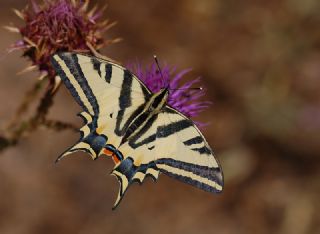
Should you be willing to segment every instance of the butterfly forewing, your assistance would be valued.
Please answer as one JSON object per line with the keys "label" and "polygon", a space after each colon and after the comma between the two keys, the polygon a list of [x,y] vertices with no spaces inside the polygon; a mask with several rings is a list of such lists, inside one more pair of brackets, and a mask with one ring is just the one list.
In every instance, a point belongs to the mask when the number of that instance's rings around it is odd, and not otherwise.
{"label": "butterfly forewing", "polygon": [[71,53],[63,53],[53,56],[52,63],[57,73],[73,96],[84,111],[81,115],[85,121],[86,125],[81,129],[82,135],[81,139],[75,145],[65,152],[62,157],[72,152],[80,150],[90,153],[93,158],[96,158],[99,154],[103,153],[103,148],[105,144],[113,145],[115,149],[120,144],[122,136],[133,117],[133,114],[138,115],[137,110],[141,109],[151,94],[150,92],[132,73],[118,65],[89,56]]}
{"label": "butterfly forewing", "polygon": [[165,107],[163,111],[157,115],[157,117],[147,128],[136,133],[137,135],[133,137],[125,144],[121,145],[119,149],[125,156],[127,166],[124,171],[116,168],[115,173],[121,183],[125,180],[121,187],[122,191],[120,190],[117,201],[119,202],[130,184],[135,181],[142,183],[147,174],[157,180],[159,172],[209,192],[213,192],[217,193],[222,191],[223,185],[222,171],[210,148],[205,139],[193,122],[171,107]]}

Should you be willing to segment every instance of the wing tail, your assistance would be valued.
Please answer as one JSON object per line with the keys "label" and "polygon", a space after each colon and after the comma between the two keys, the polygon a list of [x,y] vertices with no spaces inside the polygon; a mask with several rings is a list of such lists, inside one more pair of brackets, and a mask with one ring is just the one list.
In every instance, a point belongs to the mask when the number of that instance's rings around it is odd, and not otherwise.
{"label": "wing tail", "polygon": [[118,194],[114,205],[112,209],[116,209],[120,203],[124,196],[129,186],[135,182],[142,184],[146,176],[148,176],[152,177],[154,181],[156,181],[158,177],[159,173],[160,172],[154,169],[155,165],[154,163],[145,164],[138,166],[134,165],[133,160],[131,157],[127,157],[127,158],[121,161],[121,163],[116,166],[111,173],[113,175],[117,178],[120,185]]}
{"label": "wing tail", "polygon": [[90,145],[87,144],[81,141],[79,142],[78,142],[70,148],[63,153],[57,158],[55,162],[57,163],[58,162],[63,158],[75,152],[81,151],[84,152],[89,153],[92,158],[92,159],[96,159],[97,156],[96,155],[90,146]]}
{"label": "wing tail", "polygon": [[97,133],[97,118],[93,117],[87,112],[82,112],[77,115],[79,116],[83,119],[85,124],[80,130],[81,136],[78,142],[59,156],[56,160],[56,162],[58,162],[63,158],[68,155],[74,152],[81,151],[89,153],[92,158],[92,159],[96,159],[99,155],[103,154],[103,150],[106,145],[108,139],[105,135]]}

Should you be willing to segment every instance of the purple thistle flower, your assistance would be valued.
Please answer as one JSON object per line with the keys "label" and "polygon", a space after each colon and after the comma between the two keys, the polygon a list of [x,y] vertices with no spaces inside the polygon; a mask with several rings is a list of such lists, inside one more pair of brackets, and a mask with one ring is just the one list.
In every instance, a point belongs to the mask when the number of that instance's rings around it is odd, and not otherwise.
{"label": "purple thistle flower", "polygon": [[[205,91],[202,89],[201,90],[189,89],[195,84],[200,83],[200,78],[197,78],[191,81],[186,82],[180,86],[180,82],[184,75],[192,69],[186,69],[176,72],[176,68],[166,64],[161,66],[162,78],[160,73],[156,64],[149,65],[144,68],[137,62],[135,63],[131,63],[127,66],[142,82],[153,92],[158,92],[162,88],[169,86],[169,93],[168,104],[182,113],[189,118],[197,116],[197,115],[212,103],[208,101],[202,101],[199,99],[205,95]],[[199,126],[203,126],[203,123],[195,122]]]}
{"label": "purple thistle flower", "polygon": [[24,56],[29,58],[32,62],[32,66],[25,70],[37,69],[48,75],[50,79],[54,79],[55,73],[50,63],[50,57],[57,52],[66,51],[72,51],[88,53],[92,52],[90,46],[94,49],[97,50],[108,44],[116,42],[118,39],[106,41],[101,35],[115,23],[110,23],[106,20],[102,21],[101,18],[104,8],[98,10],[95,6],[92,10],[88,9],[89,0],[80,1],[72,0],[44,0],[42,4],[37,3],[33,0],[31,0],[29,5],[23,11],[13,10],[25,23],[23,27],[7,27],[8,31],[20,33],[22,38],[11,46],[9,51],[20,49],[24,52]]}

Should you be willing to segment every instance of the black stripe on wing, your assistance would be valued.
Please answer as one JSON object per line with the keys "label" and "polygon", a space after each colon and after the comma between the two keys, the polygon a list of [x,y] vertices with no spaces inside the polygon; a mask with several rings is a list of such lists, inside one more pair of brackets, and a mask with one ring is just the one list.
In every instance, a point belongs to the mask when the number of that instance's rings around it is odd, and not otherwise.
{"label": "black stripe on wing", "polygon": [[78,61],[78,56],[75,54],[68,54],[64,53],[59,55],[61,59],[65,62],[69,69],[71,73],[77,81],[86,96],[92,107],[95,116],[98,116],[99,112],[99,106],[96,98],[91,88],[88,83],[87,79],[84,75],[81,67]]}
{"label": "black stripe on wing", "polygon": [[160,126],[158,129],[157,134],[157,138],[164,138],[176,133],[192,126],[194,126],[193,125],[192,121],[187,119],[183,119],[176,122],[174,122],[164,126]]}
{"label": "black stripe on wing", "polygon": [[[71,74],[79,85],[85,95],[91,106],[93,111],[93,115],[97,116],[99,113],[99,106],[96,98],[89,84],[88,83],[87,79],[84,75],[81,67],[79,63],[77,54],[67,53],[62,53],[56,55],[65,63],[69,70]],[[66,73],[61,67],[54,57],[52,57],[51,61],[56,71],[61,78],[64,83],[79,104],[84,110],[88,112],[88,107],[85,106],[84,102],[81,98],[70,80],[71,78],[67,77]]]}
{"label": "black stripe on wing", "polygon": [[131,96],[132,90],[132,86],[133,78],[131,73],[127,70],[124,71],[122,86],[121,87],[119,99],[119,110],[117,117],[115,132],[117,135],[121,136],[124,134],[132,120],[140,113],[143,109],[142,105],[130,116],[128,120],[131,120],[130,122],[128,121],[123,125],[123,128],[119,128],[122,122],[127,108],[129,108],[132,104],[132,94]]}
{"label": "black stripe on wing", "polygon": [[142,112],[144,108],[144,103],[137,108],[136,109],[136,110],[132,112],[130,116],[127,120],[122,126],[124,126],[121,128],[120,126],[123,121],[123,117],[125,116],[125,110],[123,109],[118,111],[117,115],[116,126],[114,132],[119,136],[123,136],[134,119]]}
{"label": "black stripe on wing", "polygon": [[[148,144],[156,140],[156,134],[153,134],[146,138],[145,138],[139,142],[138,142],[143,134],[144,134],[150,129],[157,119],[158,117],[158,115],[154,115],[149,119],[147,121],[144,125],[139,132],[135,133],[129,141],[129,145],[134,149],[135,149],[143,145]],[[154,148],[153,146],[152,149]]]}
{"label": "black stripe on wing", "polygon": [[194,144],[198,144],[203,142],[203,138],[201,136],[197,136],[195,137],[190,139],[183,142],[186,146],[190,146]]}
{"label": "black stripe on wing", "polygon": [[215,193],[219,193],[222,191],[218,189],[217,188],[201,182],[192,178],[193,177],[185,176],[180,174],[174,173],[164,169],[159,169],[160,171],[168,176],[183,182],[191,185],[208,192]]}
{"label": "black stripe on wing", "polygon": [[155,115],[155,118],[150,118],[149,120],[142,130],[136,134],[132,138],[129,142],[130,146],[135,149],[143,145],[148,144],[152,142],[158,138],[165,138],[176,133],[185,129],[191,126],[193,126],[192,122],[189,120],[182,120],[172,123],[165,125],[158,126],[157,131],[146,138],[142,139],[141,138],[141,137],[152,125],[156,120],[157,119],[157,115]]}
{"label": "black stripe on wing", "polygon": [[195,151],[201,154],[208,154],[208,155],[212,153],[210,149],[206,146],[202,146],[204,147],[196,148],[191,148],[191,150]]}
{"label": "black stripe on wing", "polygon": [[127,70],[124,70],[123,81],[120,93],[119,100],[119,108],[121,109],[125,109],[131,106],[132,104],[131,96],[132,88],[133,77],[131,73]]}
{"label": "black stripe on wing", "polygon": [[110,64],[105,64],[105,77],[104,77],[106,82],[109,83],[111,82],[112,72],[112,65]]}
{"label": "black stripe on wing", "polygon": [[53,56],[51,59],[51,62],[56,72],[64,83],[66,87],[67,87],[70,92],[75,99],[78,104],[83,108],[83,110],[89,113],[87,106],[86,107],[83,101],[80,97],[78,93],[75,88],[70,81],[65,72],[61,67],[57,61],[56,61]]}
{"label": "black stripe on wing", "polygon": [[[190,172],[201,177],[215,182],[221,186],[223,186],[223,182],[221,176],[221,172],[219,167],[216,168],[212,167],[203,166],[189,163],[180,161],[170,158],[163,158],[155,161],[156,164],[164,164],[169,166],[172,167],[180,169],[184,171]],[[171,173],[160,168],[160,172],[161,171],[166,174]],[[170,176],[172,176],[172,172]],[[198,187],[200,186],[195,185]],[[194,185],[196,184],[191,184]]]}
{"label": "black stripe on wing", "polygon": [[[96,58],[95,57],[91,57],[91,62],[93,66],[94,70],[96,70],[101,78],[105,78],[103,79],[108,83],[112,82],[111,81],[112,73],[112,65],[109,63],[105,62],[103,63]],[[104,66],[105,74],[102,74],[101,67],[102,66]]]}
{"label": "black stripe on wing", "polygon": [[96,70],[98,73],[101,78],[101,74],[100,63],[97,59],[93,58],[91,60],[94,70]]}

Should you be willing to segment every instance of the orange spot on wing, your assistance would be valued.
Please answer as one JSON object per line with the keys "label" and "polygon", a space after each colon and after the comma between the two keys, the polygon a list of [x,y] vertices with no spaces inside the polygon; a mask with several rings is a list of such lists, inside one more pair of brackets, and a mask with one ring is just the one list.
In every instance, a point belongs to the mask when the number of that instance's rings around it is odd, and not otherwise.
{"label": "orange spot on wing", "polygon": [[113,154],[113,152],[107,149],[105,149],[104,148],[103,153],[108,156],[112,156]]}
{"label": "orange spot on wing", "polygon": [[113,154],[112,158],[115,164],[117,164],[121,161]]}
{"label": "orange spot on wing", "polygon": [[104,149],[103,152],[105,155],[112,157],[113,160],[115,164],[118,164],[120,161],[113,152],[107,149]]}
{"label": "orange spot on wing", "polygon": [[105,128],[105,126],[101,126],[97,128],[96,131],[99,135],[103,133],[103,131]]}

